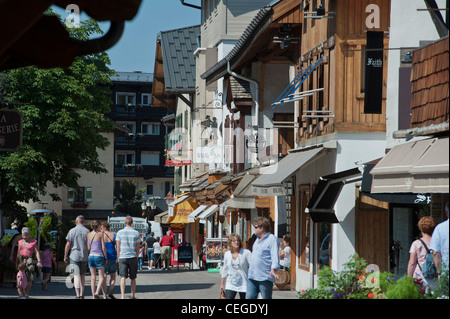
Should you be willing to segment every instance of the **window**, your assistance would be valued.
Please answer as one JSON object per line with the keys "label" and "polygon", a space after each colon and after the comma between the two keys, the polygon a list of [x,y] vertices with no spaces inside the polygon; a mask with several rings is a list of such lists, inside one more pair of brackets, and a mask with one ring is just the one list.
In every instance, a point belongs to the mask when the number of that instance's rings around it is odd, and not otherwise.
{"label": "window", "polygon": [[121,151],[116,153],[116,165],[122,166],[124,165],[131,164],[135,164],[135,156],[134,152]]}
{"label": "window", "polygon": [[141,96],[141,104],[146,106],[150,105],[151,98],[151,94],[145,93],[144,95],[144,92]]}
{"label": "window", "polygon": [[146,195],[153,195],[154,193],[154,184],[147,184],[146,187]]}
{"label": "window", "polygon": [[79,204],[82,203],[88,203],[92,202],[92,187],[81,187],[77,189],[71,188],[68,189],[68,194],[67,199],[69,203]]}
{"label": "window", "polygon": [[119,105],[130,105],[128,104],[135,105],[136,103],[136,95],[135,93],[131,93],[117,92],[116,95],[116,104]]}
{"label": "window", "polygon": [[146,165],[159,166],[160,164],[160,152],[142,151],[141,156],[141,163],[142,165]]}
{"label": "window", "polygon": [[319,257],[318,267],[317,271],[321,269],[325,266],[331,267],[331,224],[326,222],[318,223],[317,228],[318,226],[318,234],[317,232],[318,240],[318,250],[319,250],[317,254]]}
{"label": "window", "polygon": [[136,123],[134,122],[128,122],[118,121],[117,124],[130,130],[130,133],[136,133]]}
{"label": "window", "polygon": [[141,129],[142,134],[149,135],[160,135],[160,123],[143,122],[142,125],[142,131]]}

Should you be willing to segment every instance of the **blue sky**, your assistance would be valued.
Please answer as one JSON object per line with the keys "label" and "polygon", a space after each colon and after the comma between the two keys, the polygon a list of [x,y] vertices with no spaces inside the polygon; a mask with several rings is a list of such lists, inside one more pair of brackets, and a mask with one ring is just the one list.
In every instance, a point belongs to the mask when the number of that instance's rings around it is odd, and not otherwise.
{"label": "blue sky", "polygon": [[[126,21],[124,33],[118,43],[108,51],[111,61],[111,68],[117,71],[132,71],[153,72],[156,46],[156,38],[159,32],[195,25],[199,25],[201,22],[200,10],[185,6],[183,6],[179,0],[142,0],[138,13],[132,21]],[[109,21],[101,24],[102,28],[105,32],[109,29]],[[200,0],[189,0],[185,2],[197,5],[200,5]],[[66,17],[69,14],[62,10],[57,10],[62,17]],[[88,16],[82,14],[80,19],[84,19]]]}

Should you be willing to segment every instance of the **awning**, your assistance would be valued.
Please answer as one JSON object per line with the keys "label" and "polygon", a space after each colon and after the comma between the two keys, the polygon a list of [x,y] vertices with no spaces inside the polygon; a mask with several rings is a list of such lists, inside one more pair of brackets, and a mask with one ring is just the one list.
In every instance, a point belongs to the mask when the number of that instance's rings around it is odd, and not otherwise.
{"label": "awning", "polygon": [[154,216],[154,219],[155,221],[160,223],[161,224],[166,224],[167,222],[168,215],[168,211],[165,211],[161,213]]}
{"label": "awning", "polygon": [[334,206],[344,185],[350,183],[358,181],[362,179],[360,170],[357,168],[351,169],[322,177],[321,176],[304,212],[309,213],[313,222],[323,222],[338,223],[339,221],[335,215]]}
{"label": "awning", "polygon": [[211,205],[211,206],[201,213],[198,217],[201,223],[205,224],[208,217],[214,213],[219,210],[219,205]]}
{"label": "awning", "polygon": [[199,215],[206,209],[208,208],[208,205],[201,205],[191,213],[188,217],[188,221],[191,222],[195,222],[195,220],[197,217]]}
{"label": "awning", "polygon": [[256,208],[255,204],[255,200],[252,194],[252,187],[251,183],[258,177],[258,175],[246,174],[239,183],[234,192],[231,198],[225,202],[230,208],[247,209],[251,209]]}
{"label": "awning", "polygon": [[168,205],[168,213],[170,217],[173,217],[174,215],[174,207],[178,204],[186,200],[190,197],[192,197],[189,195],[183,195],[177,198],[172,202]]}
{"label": "awning", "polygon": [[[368,162],[365,166],[361,184],[360,191],[362,195],[367,196],[379,201],[386,202],[394,204],[431,204],[431,198],[430,194],[426,193],[425,194],[421,193],[371,193],[372,180],[373,180],[372,174],[370,172],[376,164],[374,160],[369,164]],[[375,161],[379,163],[379,160]]]}
{"label": "awning", "polygon": [[[190,223],[189,219],[188,221],[188,216],[193,213],[194,210],[198,207],[196,199],[194,197],[188,196],[188,198],[183,200],[183,201],[177,203],[174,207],[174,213],[171,217],[169,212],[168,223],[177,224],[183,224]],[[169,208],[171,204],[170,203]]]}
{"label": "awning", "polygon": [[302,99],[307,96],[311,96],[314,92],[320,90],[324,90],[322,89],[312,90],[299,93],[295,93],[297,90],[311,73],[313,72],[315,68],[319,65],[323,58],[323,55],[315,64],[311,64],[304,70],[302,69],[291,82],[288,86],[281,94],[273,104],[272,102],[272,109],[274,109],[276,105],[283,105],[287,102],[293,102]]}
{"label": "awning", "polygon": [[395,147],[371,170],[373,178],[371,193],[449,193],[449,138],[432,138],[403,144]]}
{"label": "awning", "polygon": [[[326,152],[322,152],[324,148],[322,146],[317,148],[311,149],[304,151],[296,152],[288,154],[288,155],[276,164],[260,170],[261,174],[252,184],[252,196],[274,196],[285,195],[283,183],[284,182],[302,168],[321,157]],[[266,174],[263,172],[269,172]]]}

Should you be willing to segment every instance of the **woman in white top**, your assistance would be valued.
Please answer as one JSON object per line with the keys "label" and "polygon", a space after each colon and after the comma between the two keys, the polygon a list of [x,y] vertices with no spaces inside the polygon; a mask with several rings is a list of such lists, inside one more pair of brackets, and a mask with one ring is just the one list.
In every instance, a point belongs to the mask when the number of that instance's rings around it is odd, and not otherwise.
{"label": "woman in white top", "polygon": [[229,250],[224,254],[224,264],[221,273],[221,290],[225,290],[225,295],[226,299],[234,299],[238,291],[241,299],[245,299],[245,296],[247,288],[247,275],[251,257],[251,253],[249,250],[242,248],[242,242],[240,236],[236,234],[230,234],[228,241],[228,246]]}

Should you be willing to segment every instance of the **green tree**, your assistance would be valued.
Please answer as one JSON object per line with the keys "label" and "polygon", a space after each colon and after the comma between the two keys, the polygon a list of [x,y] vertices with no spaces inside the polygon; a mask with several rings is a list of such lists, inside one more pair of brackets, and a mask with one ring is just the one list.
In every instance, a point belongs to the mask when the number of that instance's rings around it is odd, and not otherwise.
{"label": "green tree", "polygon": [[[0,171],[1,193],[4,205],[17,208],[16,201],[27,202],[31,200],[37,201],[39,196],[47,193],[46,187],[49,182],[56,188],[61,186],[76,187],[79,175],[74,168],[82,169],[94,173],[103,173],[107,171],[99,159],[97,150],[106,148],[110,142],[101,134],[113,130],[113,122],[104,115],[110,112],[109,86],[110,76],[116,73],[109,69],[110,59],[105,52],[76,58],[73,64],[67,68],[40,69],[34,66],[6,71],[0,74],[0,104],[11,109],[17,109],[23,114],[23,138],[22,147],[14,152],[0,152]],[[102,32],[97,22],[92,19],[81,21],[80,28],[67,29],[71,36],[82,41]],[[56,194],[50,194],[54,200],[61,200]]]}
{"label": "green tree", "polygon": [[121,185],[120,190],[116,194],[115,199],[116,205],[115,209],[123,213],[127,214],[131,216],[137,217],[141,216],[142,211],[141,208],[142,195],[143,191],[141,190],[137,190],[137,185],[135,181],[128,180],[124,180]]}

